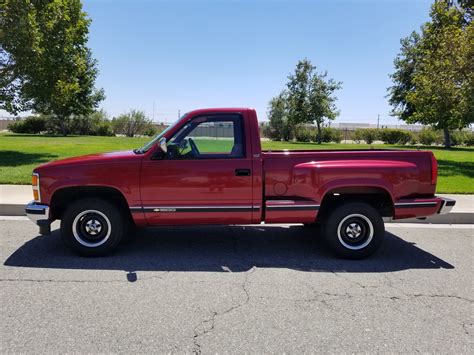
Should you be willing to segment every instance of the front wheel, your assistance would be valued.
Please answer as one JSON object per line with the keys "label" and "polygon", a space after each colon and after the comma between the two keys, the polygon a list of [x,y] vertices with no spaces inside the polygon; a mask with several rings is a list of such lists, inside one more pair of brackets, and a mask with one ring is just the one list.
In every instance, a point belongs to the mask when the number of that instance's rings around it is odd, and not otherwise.
{"label": "front wheel", "polygon": [[351,259],[359,259],[364,258],[374,253],[381,246],[385,232],[383,220],[378,211],[371,206],[365,203],[352,202],[340,206],[333,210],[327,218],[323,227],[323,233],[328,246],[340,257]]}
{"label": "front wheel", "polygon": [[121,213],[120,209],[104,200],[103,199],[83,199],[73,202],[64,213],[61,222],[61,237],[66,246],[78,254],[86,256],[99,256],[108,254],[115,250],[124,236],[127,230],[126,219]]}

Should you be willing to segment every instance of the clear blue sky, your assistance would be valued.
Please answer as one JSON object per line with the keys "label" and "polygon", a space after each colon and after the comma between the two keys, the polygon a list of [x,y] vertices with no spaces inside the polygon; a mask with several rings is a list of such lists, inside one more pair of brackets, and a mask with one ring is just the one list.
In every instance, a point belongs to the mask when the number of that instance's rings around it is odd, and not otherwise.
{"label": "clear blue sky", "polygon": [[398,123],[397,119],[389,116],[390,108],[385,97],[390,81],[388,74],[393,71],[393,59],[400,49],[399,41],[427,20],[431,1],[407,0],[243,1],[157,1],[92,0],[84,2],[84,9],[92,19],[89,44],[101,70],[96,86],[104,88],[107,98],[101,105],[112,116],[133,108],[143,110],[151,117],[155,100],[155,121],[175,121],[179,109],[182,113],[196,108],[209,107],[242,106],[256,108],[261,120],[265,118],[268,101],[283,89],[287,77],[299,59],[308,58],[321,70],[327,70],[330,77],[343,82],[343,87],[338,94],[338,106],[341,112],[337,122],[357,122],[376,123],[378,113],[383,123]]}

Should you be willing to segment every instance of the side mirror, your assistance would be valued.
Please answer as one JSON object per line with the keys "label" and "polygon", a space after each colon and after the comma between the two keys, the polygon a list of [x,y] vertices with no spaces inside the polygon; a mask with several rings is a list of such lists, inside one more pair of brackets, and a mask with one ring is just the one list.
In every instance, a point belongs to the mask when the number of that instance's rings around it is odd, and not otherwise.
{"label": "side mirror", "polygon": [[165,137],[163,137],[159,140],[158,144],[159,148],[165,153],[167,152],[167,141]]}

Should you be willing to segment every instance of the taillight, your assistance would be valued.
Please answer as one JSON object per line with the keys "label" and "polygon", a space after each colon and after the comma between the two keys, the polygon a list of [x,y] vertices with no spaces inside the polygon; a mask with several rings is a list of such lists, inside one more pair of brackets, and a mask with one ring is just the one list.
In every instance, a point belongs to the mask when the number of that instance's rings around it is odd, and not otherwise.
{"label": "taillight", "polygon": [[437,162],[435,157],[433,153],[431,151],[431,183],[432,185],[436,185],[437,179],[438,170],[437,166]]}

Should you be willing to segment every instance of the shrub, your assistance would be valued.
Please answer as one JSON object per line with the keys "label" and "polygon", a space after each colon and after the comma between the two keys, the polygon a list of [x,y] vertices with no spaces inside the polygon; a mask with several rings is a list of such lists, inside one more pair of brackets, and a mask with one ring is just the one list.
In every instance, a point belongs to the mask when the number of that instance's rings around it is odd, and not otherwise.
{"label": "shrub", "polygon": [[454,146],[459,146],[463,145],[472,146],[472,141],[474,138],[474,132],[465,130],[460,130],[462,131],[456,130],[458,131],[451,132],[451,144]]}
{"label": "shrub", "polygon": [[311,140],[311,132],[310,128],[303,126],[299,126],[295,131],[295,137],[296,141],[301,142],[310,142]]}
{"label": "shrub", "polygon": [[106,121],[99,122],[95,129],[95,135],[100,136],[113,136],[114,134],[112,127],[111,121],[108,120]]}
{"label": "shrub", "polygon": [[340,143],[343,139],[343,133],[340,129],[332,128],[331,131],[332,129],[331,137],[331,141],[335,143]]}
{"label": "shrub", "polygon": [[30,116],[22,120],[16,120],[12,123],[7,126],[9,130],[14,133],[18,133],[37,134],[46,131],[46,118],[43,116]]}
{"label": "shrub", "polygon": [[405,144],[409,142],[411,137],[411,136],[410,132],[404,130],[398,129],[382,129],[380,132],[380,139],[386,144]]}
{"label": "shrub", "polygon": [[355,133],[354,134],[354,139],[358,144],[360,141],[364,141],[368,144],[371,144],[376,140],[379,138],[379,130],[377,129],[372,128],[368,128],[366,129],[356,129]]}
{"label": "shrub", "polygon": [[419,132],[418,136],[420,143],[424,145],[431,145],[437,140],[437,136],[438,136],[437,132],[430,128],[424,128]]}
{"label": "shrub", "polygon": [[399,139],[397,143],[402,145],[406,145],[407,143],[411,142],[412,138],[414,135],[412,132],[408,131],[401,130]]}
{"label": "shrub", "polygon": [[451,145],[454,146],[459,146],[463,144],[464,142],[464,132],[456,130],[457,131],[452,131],[450,135]]}
{"label": "shrub", "polygon": [[129,113],[123,114],[118,117],[113,119],[112,122],[114,133],[123,134],[128,137],[132,137],[143,134],[152,127],[152,121],[146,117],[145,113],[142,111],[131,110]]}
{"label": "shrub", "polygon": [[151,125],[150,126],[149,128],[145,130],[143,134],[146,136],[155,136],[157,134],[157,130],[155,126]]}
{"label": "shrub", "polygon": [[[340,143],[342,140],[343,136],[342,132],[338,129],[330,127],[323,127],[321,130],[321,141],[325,143],[333,142],[336,143]],[[314,141],[317,141],[317,131],[314,137]]]}
{"label": "shrub", "polygon": [[471,132],[467,132],[464,143],[467,146],[474,146],[474,132],[470,131]]}

